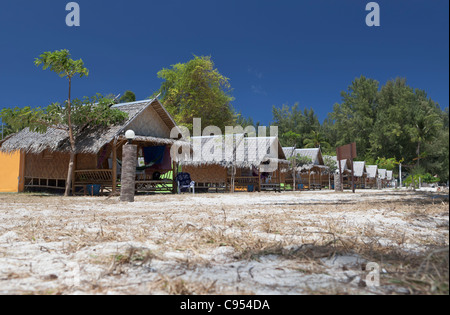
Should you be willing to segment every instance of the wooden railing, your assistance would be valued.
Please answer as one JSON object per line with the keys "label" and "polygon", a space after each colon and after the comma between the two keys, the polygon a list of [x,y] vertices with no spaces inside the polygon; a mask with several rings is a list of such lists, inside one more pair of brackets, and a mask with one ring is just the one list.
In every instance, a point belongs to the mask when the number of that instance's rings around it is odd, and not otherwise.
{"label": "wooden railing", "polygon": [[98,184],[105,184],[112,185],[112,170],[107,170],[103,169],[101,170],[83,170],[75,171],[75,183]]}
{"label": "wooden railing", "polygon": [[[258,177],[252,176],[239,176],[241,177],[236,177],[234,178],[235,186],[238,186],[252,184],[258,184]],[[231,182],[231,177],[230,178],[229,176],[228,181]]]}

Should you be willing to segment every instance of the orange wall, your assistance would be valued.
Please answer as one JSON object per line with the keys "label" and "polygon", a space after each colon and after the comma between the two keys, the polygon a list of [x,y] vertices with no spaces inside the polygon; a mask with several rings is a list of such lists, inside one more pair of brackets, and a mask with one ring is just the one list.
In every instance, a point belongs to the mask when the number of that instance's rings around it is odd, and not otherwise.
{"label": "orange wall", "polygon": [[[16,153],[10,154],[0,152],[0,192],[22,192],[24,184],[23,177],[24,167],[24,155],[17,151]],[[19,184],[19,177],[22,179]]]}

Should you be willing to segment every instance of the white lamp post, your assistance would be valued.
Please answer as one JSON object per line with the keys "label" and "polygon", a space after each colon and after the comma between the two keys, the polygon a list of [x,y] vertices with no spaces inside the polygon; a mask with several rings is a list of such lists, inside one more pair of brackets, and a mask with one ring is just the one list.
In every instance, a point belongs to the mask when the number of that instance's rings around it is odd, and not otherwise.
{"label": "white lamp post", "polygon": [[126,139],[128,140],[128,144],[131,144],[132,142],[135,138],[135,132],[132,130],[127,130],[125,134]]}
{"label": "white lamp post", "polygon": [[137,146],[132,144],[132,142],[135,137],[135,132],[132,130],[127,130],[125,134],[126,139],[128,140],[128,144],[123,146],[122,151],[122,165],[121,188],[121,195],[120,200],[126,202],[134,202],[135,188],[136,165],[137,153]]}

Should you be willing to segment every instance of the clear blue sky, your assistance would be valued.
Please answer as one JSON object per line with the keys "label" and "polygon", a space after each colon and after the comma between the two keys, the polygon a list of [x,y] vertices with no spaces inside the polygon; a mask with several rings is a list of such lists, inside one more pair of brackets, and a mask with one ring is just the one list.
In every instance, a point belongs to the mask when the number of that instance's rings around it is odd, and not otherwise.
{"label": "clear blue sky", "polygon": [[449,102],[449,0],[377,1],[381,8],[381,28],[368,28],[365,23],[367,0],[282,0],[278,1],[254,0],[163,0],[159,1],[111,0],[78,0],[81,10],[81,26],[69,28],[65,24],[67,0],[2,0],[0,4],[0,107],[44,106],[67,98],[67,82],[49,71],[43,71],[34,66],[33,60],[43,52],[69,48],[74,59],[82,58],[90,71],[89,78],[75,79],[72,92],[76,98],[95,94],[122,93],[128,89],[134,91],[139,99],[148,98],[162,83],[157,77],[158,70],[176,63],[188,61],[194,55],[210,55],[221,73],[228,77],[234,90],[234,108],[268,125],[272,118],[272,106],[299,102],[302,107],[313,108],[322,120],[340,98],[340,91],[345,90],[354,78],[364,74],[383,83],[395,77],[406,77],[410,86],[423,89],[444,108]]}

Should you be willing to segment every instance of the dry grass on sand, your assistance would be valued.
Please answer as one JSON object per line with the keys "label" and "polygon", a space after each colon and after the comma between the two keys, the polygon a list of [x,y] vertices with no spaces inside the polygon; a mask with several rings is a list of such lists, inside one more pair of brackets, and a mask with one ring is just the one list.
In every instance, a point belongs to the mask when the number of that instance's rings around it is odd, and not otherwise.
{"label": "dry grass on sand", "polygon": [[[250,294],[449,294],[449,210],[448,195],[440,194],[385,190],[337,194],[329,191],[293,193],[257,193],[139,196],[134,204],[122,204],[116,198],[58,197],[40,194],[0,194],[0,294]],[[380,273],[380,286],[373,286],[366,281],[373,279],[369,263],[376,263]]]}

